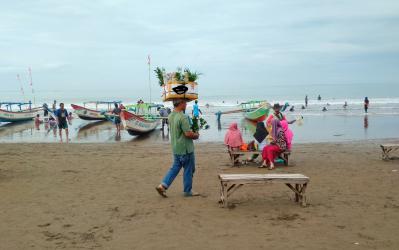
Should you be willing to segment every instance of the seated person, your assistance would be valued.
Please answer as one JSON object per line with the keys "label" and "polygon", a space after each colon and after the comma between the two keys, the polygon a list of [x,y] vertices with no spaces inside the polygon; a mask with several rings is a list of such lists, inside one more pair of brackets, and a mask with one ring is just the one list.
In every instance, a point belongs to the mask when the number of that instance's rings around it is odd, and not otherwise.
{"label": "seated person", "polygon": [[[225,136],[224,142],[225,144],[228,148],[229,152],[232,151],[238,151],[240,148],[244,143],[241,132],[238,130],[238,126],[235,122],[231,124]],[[237,161],[238,155],[235,155],[234,158],[235,162]]]}
{"label": "seated person", "polygon": [[285,135],[286,140],[287,144],[287,150],[290,151],[292,147],[293,133],[289,128],[288,123],[286,120],[284,120],[280,122]]}
{"label": "seated person", "polygon": [[[265,126],[264,122],[257,122],[257,125],[256,130],[253,136],[254,136],[255,140],[257,143],[257,150],[262,151],[265,146],[266,146],[267,142],[266,138],[268,134],[268,132]],[[254,161],[258,156],[258,154],[254,154],[248,161]]]}
{"label": "seated person", "polygon": [[262,152],[263,163],[260,167],[264,168],[265,167],[269,166],[270,170],[274,169],[274,162],[275,158],[279,156],[281,152],[285,151],[287,148],[287,142],[283,129],[279,120],[277,119],[273,119],[272,122],[272,140],[271,144],[265,146]]}

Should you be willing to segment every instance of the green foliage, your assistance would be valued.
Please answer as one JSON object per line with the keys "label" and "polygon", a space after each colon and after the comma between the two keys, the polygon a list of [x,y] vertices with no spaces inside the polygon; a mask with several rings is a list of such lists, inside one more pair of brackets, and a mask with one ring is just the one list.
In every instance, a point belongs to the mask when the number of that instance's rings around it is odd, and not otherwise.
{"label": "green foliage", "polygon": [[208,129],[209,127],[209,126],[206,121],[206,120],[202,118],[203,117],[198,118],[194,116],[193,118],[192,116],[192,124],[191,128],[193,132],[197,132],[201,129]]}
{"label": "green foliage", "polygon": [[155,72],[157,77],[159,81],[159,85],[162,86],[164,83],[163,74],[165,70],[166,69],[157,67],[154,71]]}
{"label": "green foliage", "polygon": [[[199,77],[199,76],[203,74],[198,72],[193,72],[186,68],[185,67],[184,72],[181,67],[178,67],[176,71],[175,73],[174,71],[174,77],[177,81],[182,82],[195,82]],[[155,72],[159,82],[159,85],[162,86],[162,85],[167,82],[164,82],[170,80],[169,77],[171,77],[171,73],[167,74],[167,79],[164,79],[164,77],[165,69],[163,68],[158,67],[153,71]]]}
{"label": "green foliage", "polygon": [[175,77],[177,81],[184,81],[184,74],[182,72],[182,68],[180,67],[178,67],[176,72],[175,73]]}
{"label": "green foliage", "polygon": [[202,73],[196,72],[191,72],[187,67],[186,69],[185,67],[184,72],[188,74],[188,78],[189,82],[195,82]]}

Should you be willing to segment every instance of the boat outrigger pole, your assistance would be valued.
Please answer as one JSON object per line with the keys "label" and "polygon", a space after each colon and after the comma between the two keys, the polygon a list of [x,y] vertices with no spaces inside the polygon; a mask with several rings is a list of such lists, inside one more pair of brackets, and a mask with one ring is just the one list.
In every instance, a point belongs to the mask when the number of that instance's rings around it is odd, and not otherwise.
{"label": "boat outrigger pole", "polygon": [[150,99],[149,97],[149,102],[152,103],[151,92],[151,74],[150,76],[151,72],[151,59],[149,54],[148,57],[148,71],[149,69],[148,73],[149,87],[150,94],[149,95]]}

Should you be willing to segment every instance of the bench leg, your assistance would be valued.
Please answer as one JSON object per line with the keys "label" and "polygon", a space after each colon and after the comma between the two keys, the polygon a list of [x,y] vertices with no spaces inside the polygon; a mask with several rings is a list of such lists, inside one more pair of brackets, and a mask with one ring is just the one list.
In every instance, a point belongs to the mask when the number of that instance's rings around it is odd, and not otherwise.
{"label": "bench leg", "polygon": [[306,201],[306,194],[305,194],[307,186],[307,183],[303,184],[303,185],[301,189],[302,198],[301,200],[301,204],[304,208],[307,204]]}
{"label": "bench leg", "polygon": [[[299,194],[295,192],[295,202],[299,202],[300,198]],[[295,184],[295,188],[299,193],[300,187],[300,185],[299,184]]]}
{"label": "bench leg", "polygon": [[220,182],[220,197],[221,195],[219,203],[223,206],[221,207],[226,207],[227,203],[226,187],[227,185],[226,183]]}
{"label": "bench leg", "polygon": [[305,193],[307,185],[307,183],[303,184],[304,185],[296,184],[295,185],[295,189],[291,184],[287,183],[286,184],[295,194],[295,202],[297,202],[301,203],[302,206],[306,206],[306,197]]}

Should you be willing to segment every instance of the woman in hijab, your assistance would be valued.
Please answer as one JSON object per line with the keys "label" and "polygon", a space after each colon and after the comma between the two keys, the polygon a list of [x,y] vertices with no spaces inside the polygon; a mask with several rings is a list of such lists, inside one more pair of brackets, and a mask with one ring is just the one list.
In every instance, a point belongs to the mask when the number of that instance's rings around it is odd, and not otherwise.
{"label": "woman in hijab", "polygon": [[[231,124],[225,136],[224,142],[226,146],[227,146],[229,151],[239,150],[240,146],[244,144],[244,143],[241,132],[238,130],[238,126],[235,122]],[[235,159],[239,156],[237,155],[236,154]]]}
{"label": "woman in hijab", "polygon": [[287,150],[287,141],[283,130],[280,121],[277,119],[273,119],[272,122],[272,133],[271,131],[272,137],[272,141],[270,145],[265,146],[262,152],[263,163],[260,167],[266,167],[269,165],[270,170],[274,169],[274,161],[277,156],[283,151]]}
{"label": "woman in hijab", "polygon": [[285,135],[286,140],[287,144],[287,150],[291,150],[292,147],[293,133],[289,128],[288,123],[286,120],[284,120],[280,122]]}

